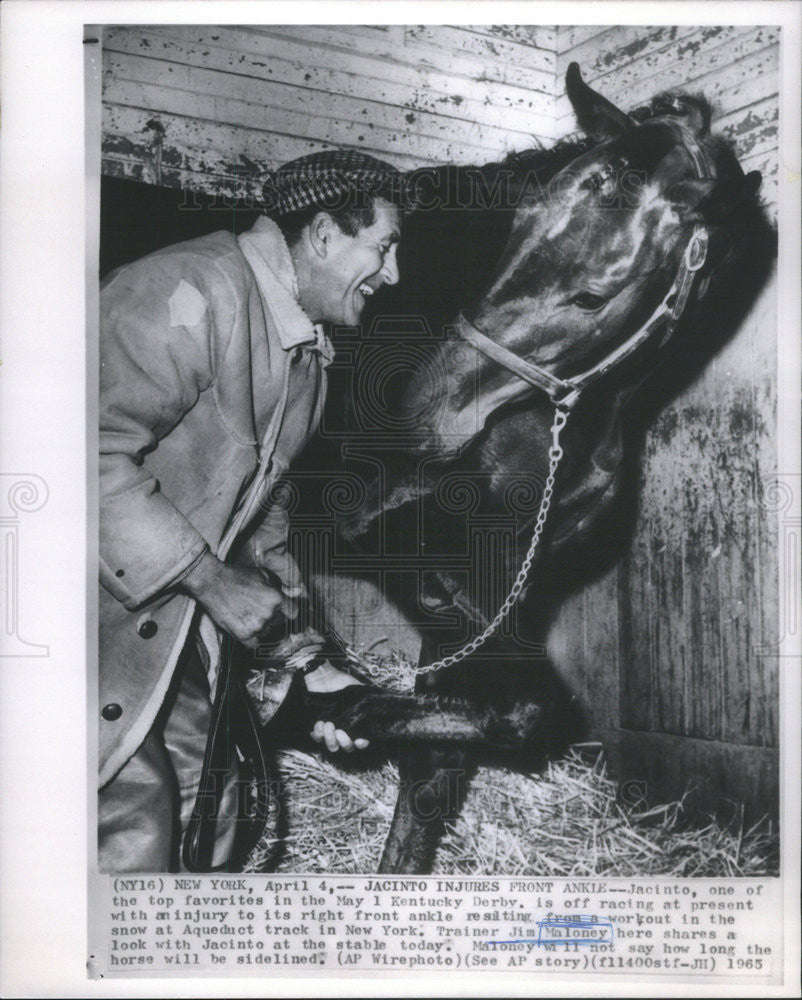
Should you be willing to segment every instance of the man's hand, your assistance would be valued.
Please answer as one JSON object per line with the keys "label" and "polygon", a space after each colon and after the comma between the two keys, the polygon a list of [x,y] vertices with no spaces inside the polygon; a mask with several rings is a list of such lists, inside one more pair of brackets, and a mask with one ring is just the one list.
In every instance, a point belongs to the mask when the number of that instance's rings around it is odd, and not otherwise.
{"label": "man's hand", "polygon": [[208,552],[182,582],[182,588],[199,601],[218,625],[245,646],[254,649],[258,647],[271,627],[281,623],[282,617],[294,619],[298,612],[297,603],[275,588],[261,571],[253,568],[227,565],[221,562]]}
{"label": "man's hand", "polygon": [[[305,680],[308,691],[325,693],[339,690],[348,686],[362,684],[357,679],[348,674],[338,670],[326,661],[314,671],[306,675]],[[349,753],[356,749],[365,749],[370,741],[360,738],[352,740],[346,732],[336,728],[332,722],[317,721],[310,736],[317,742],[324,742],[328,750],[333,753],[341,749]]]}

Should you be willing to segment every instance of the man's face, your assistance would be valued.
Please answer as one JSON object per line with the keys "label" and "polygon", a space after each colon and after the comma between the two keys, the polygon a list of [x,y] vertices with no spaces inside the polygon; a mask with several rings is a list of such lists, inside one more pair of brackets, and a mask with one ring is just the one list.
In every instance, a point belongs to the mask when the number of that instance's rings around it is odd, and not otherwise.
{"label": "man's face", "polygon": [[317,269],[317,320],[327,320],[333,324],[352,326],[358,324],[366,300],[382,286],[396,284],[399,278],[396,255],[401,223],[399,208],[382,199],[375,199],[374,204],[375,222],[370,226],[362,229],[353,237],[346,234],[335,223],[330,227],[326,255]]}

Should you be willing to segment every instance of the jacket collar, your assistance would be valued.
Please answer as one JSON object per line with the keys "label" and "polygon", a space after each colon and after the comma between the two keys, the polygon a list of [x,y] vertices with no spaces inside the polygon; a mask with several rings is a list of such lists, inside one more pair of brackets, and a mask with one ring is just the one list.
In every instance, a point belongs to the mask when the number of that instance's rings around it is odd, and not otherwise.
{"label": "jacket collar", "polygon": [[319,351],[323,365],[331,364],[334,354],[333,348],[321,324],[313,324],[298,302],[299,292],[296,272],[288,247],[278,226],[266,216],[260,216],[252,228],[238,237],[239,245],[254,273],[259,290],[264,300],[269,303],[275,320],[278,337],[283,349],[290,350],[302,345],[315,348]]}

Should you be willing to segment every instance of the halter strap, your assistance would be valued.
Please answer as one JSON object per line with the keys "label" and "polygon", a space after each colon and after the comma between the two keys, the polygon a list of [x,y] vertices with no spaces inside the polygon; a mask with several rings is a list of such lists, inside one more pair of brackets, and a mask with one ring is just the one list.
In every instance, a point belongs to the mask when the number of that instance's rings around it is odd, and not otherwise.
{"label": "halter strap", "polygon": [[[564,410],[570,410],[575,406],[585,388],[609,372],[647,342],[661,326],[665,325],[666,329],[659,346],[663,346],[671,337],[686,307],[696,274],[705,263],[708,247],[708,234],[704,225],[697,223],[687,245],[675,279],[665,296],[642,326],[624,342],[614,349],[595,365],[581,373],[570,378],[563,379],[528,359],[522,358],[485,335],[460,312],[454,328],[457,334],[478,351],[508,370],[527,383],[545,392],[556,406]],[[673,124],[682,134],[685,147],[700,179],[710,175],[710,165],[706,153],[689,130],[678,121]],[[699,298],[704,294],[704,282],[700,288]]]}
{"label": "halter strap", "polygon": [[707,255],[708,235],[704,226],[697,225],[687,246],[679,270],[671,287],[649,318],[637,331],[595,365],[578,375],[563,379],[493,341],[480,331],[461,313],[455,328],[458,335],[476,349],[510,371],[529,384],[544,391],[556,405],[569,410],[576,404],[583,390],[614,368],[649,340],[662,325],[667,326],[660,347],[670,338],[685,309],[692,288],[695,273],[703,266]]}

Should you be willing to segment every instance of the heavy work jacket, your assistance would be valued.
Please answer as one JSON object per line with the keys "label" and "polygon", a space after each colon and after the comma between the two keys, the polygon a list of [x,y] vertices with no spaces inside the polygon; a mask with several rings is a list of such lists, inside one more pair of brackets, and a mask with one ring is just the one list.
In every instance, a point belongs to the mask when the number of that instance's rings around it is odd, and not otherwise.
{"label": "heavy work jacket", "polygon": [[133,754],[153,724],[193,621],[199,621],[195,601],[175,589],[208,549],[224,560],[249,525],[260,524],[248,537],[244,561],[269,567],[291,586],[299,585],[298,569],[286,549],[286,513],[271,498],[271,489],[318,425],[325,394],[325,366],[330,359],[331,346],[298,305],[295,272],[286,244],[274,223],[264,218],[240,238],[222,232],[168,248],[112,273],[101,290],[100,377],[100,784],[105,784]]}

